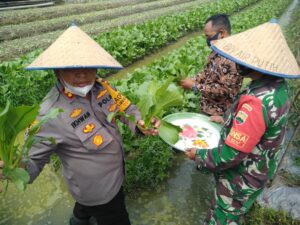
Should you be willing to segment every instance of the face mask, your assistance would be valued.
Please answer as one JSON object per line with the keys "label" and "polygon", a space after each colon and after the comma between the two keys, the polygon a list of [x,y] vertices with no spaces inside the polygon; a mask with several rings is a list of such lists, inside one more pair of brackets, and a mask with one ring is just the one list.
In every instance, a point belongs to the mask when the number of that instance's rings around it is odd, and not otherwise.
{"label": "face mask", "polygon": [[211,45],[211,41],[216,40],[218,39],[219,33],[218,31],[217,33],[210,38],[207,38],[206,41],[208,46],[210,47]]}
{"label": "face mask", "polygon": [[241,65],[237,65],[237,68],[239,75],[243,76],[247,76],[248,74],[252,72],[252,69],[249,68]]}
{"label": "face mask", "polygon": [[72,93],[72,94],[77,95],[83,97],[85,97],[87,94],[92,88],[94,84],[94,81],[92,84],[82,87],[75,87],[71,85],[66,82],[63,82],[65,81],[61,79],[62,82],[66,89]]}

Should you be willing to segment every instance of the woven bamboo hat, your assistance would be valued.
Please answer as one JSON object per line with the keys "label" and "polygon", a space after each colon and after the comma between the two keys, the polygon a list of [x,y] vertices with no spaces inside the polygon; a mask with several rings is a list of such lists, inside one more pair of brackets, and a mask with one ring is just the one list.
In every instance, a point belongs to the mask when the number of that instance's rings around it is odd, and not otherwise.
{"label": "woven bamboo hat", "polygon": [[32,70],[55,69],[80,68],[97,68],[120,69],[124,67],[118,62],[107,52],[97,43],[79,28],[75,25],[71,25],[61,36],[40,55],[25,69]]}
{"label": "woven bamboo hat", "polygon": [[239,64],[260,72],[269,75],[287,78],[300,78],[300,70],[296,60],[293,54],[289,48],[280,27],[275,19],[271,21],[258,26],[243,32],[231,36],[226,38],[217,40],[212,42],[212,49],[219,54]]}

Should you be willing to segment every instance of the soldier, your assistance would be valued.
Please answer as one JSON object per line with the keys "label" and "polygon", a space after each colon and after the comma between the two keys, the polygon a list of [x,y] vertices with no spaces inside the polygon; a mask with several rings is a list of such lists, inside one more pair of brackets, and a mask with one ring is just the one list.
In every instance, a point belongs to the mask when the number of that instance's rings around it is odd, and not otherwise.
{"label": "soldier", "polygon": [[286,42],[279,26],[276,22],[272,21],[227,38],[213,42],[212,47],[214,51],[238,64],[239,73],[253,80],[248,87],[235,102],[230,109],[221,133],[221,137],[218,147],[211,149],[190,149],[185,153],[190,159],[195,160],[196,165],[199,170],[214,173],[216,178],[216,187],[211,207],[208,213],[206,224],[212,225],[239,224],[240,217],[248,211],[265,186],[267,181],[272,179],[284,150],[282,146],[284,139],[287,121],[287,116],[290,105],[287,85],[284,78],[300,78],[300,71],[298,65]]}
{"label": "soldier", "polygon": [[[235,63],[230,60],[225,58],[213,51],[208,58],[208,62],[203,72],[199,73],[194,79],[188,78],[181,80],[181,86],[185,89],[191,89],[195,92],[201,92],[201,99],[200,103],[202,112],[211,116],[222,116],[224,113],[231,105],[238,94],[242,83],[242,77],[237,72]],[[228,17],[224,14],[217,14],[207,19],[205,23],[204,32],[206,36],[208,46],[211,46],[211,41],[228,37],[231,33],[231,25]],[[213,121],[214,117],[211,118]]]}
{"label": "soldier", "polygon": [[[97,68],[108,68],[119,69],[123,67],[93,40],[76,26],[71,26],[26,69],[31,70],[54,69],[57,77],[57,83],[50,91],[41,105],[40,116],[47,114],[51,108],[61,108],[65,111],[54,119],[49,120],[46,124],[42,126],[37,135],[39,137],[54,137],[57,143],[42,142],[33,146],[29,153],[29,160],[26,164],[26,168],[29,173],[31,183],[39,175],[45,164],[49,162],[51,154],[56,153],[61,161],[64,176],[70,192],[76,201],[71,220],[70,225],[88,225],[91,217],[96,218],[98,224],[109,225],[129,225],[130,223],[124,201],[122,186],[124,178],[124,155],[121,136],[118,131],[116,124],[107,120],[108,113],[124,111],[128,115],[134,115],[136,123],[123,120],[135,133],[137,125],[143,134],[158,134],[156,129],[147,130],[143,128],[143,122],[137,109],[133,104],[105,81],[96,76]],[[1,167],[4,162],[0,162]]]}

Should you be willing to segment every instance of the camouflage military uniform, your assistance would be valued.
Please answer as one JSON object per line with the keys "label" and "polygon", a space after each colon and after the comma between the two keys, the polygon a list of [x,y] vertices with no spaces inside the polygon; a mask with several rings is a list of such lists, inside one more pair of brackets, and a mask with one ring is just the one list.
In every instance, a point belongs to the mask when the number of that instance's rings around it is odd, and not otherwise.
{"label": "camouflage military uniform", "polygon": [[223,115],[225,111],[229,108],[238,94],[242,83],[243,78],[238,75],[235,63],[221,56],[214,52],[212,52],[208,59],[208,63],[203,72],[196,76],[196,87],[202,94],[200,105],[203,112],[212,115]]}
{"label": "camouflage military uniform", "polygon": [[275,172],[282,152],[282,144],[284,137],[288,111],[290,104],[288,98],[286,83],[284,79],[270,76],[253,81],[248,88],[232,106],[228,117],[221,133],[221,139],[217,148],[206,150],[197,149],[195,160],[198,168],[203,171],[209,171],[214,173],[216,178],[216,183],[215,194],[212,202],[212,206],[209,211],[207,224],[211,225],[218,224],[239,224],[239,219],[241,215],[247,212],[257,197],[263,189],[268,179],[271,179]]}

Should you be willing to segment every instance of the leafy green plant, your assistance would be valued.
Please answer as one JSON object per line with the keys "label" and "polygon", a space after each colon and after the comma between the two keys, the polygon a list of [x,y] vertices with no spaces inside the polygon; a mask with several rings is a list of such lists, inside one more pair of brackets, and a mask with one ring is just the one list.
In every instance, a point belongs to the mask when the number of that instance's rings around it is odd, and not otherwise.
{"label": "leafy green plant", "polygon": [[[139,101],[137,105],[145,122],[145,126],[148,127],[150,126],[152,118],[161,118],[170,107],[177,106],[181,106],[183,103],[183,97],[181,93],[179,88],[172,83],[173,78],[171,77],[164,81],[153,80],[153,81],[143,83],[137,92],[137,94],[139,97]],[[175,144],[178,140],[181,129],[180,127],[171,124],[171,123],[161,120],[161,124],[159,128],[159,135],[169,142]]]}
{"label": "leafy green plant", "polygon": [[[24,190],[29,180],[29,176],[25,169],[19,167],[20,166],[22,159],[26,158],[29,150],[33,144],[46,140],[54,142],[53,138],[49,138],[43,139],[35,137],[35,135],[38,131],[41,125],[43,125],[48,119],[56,117],[61,111],[60,109],[52,109],[49,113],[34,124],[33,123],[38,115],[39,107],[38,105],[30,106],[23,106],[13,107],[8,101],[4,109],[0,108],[1,111],[0,116],[0,160],[4,162],[3,175],[5,181],[10,181],[14,183],[19,190]],[[31,125],[32,123],[32,128],[28,130],[28,135],[23,144],[20,143],[17,139],[25,129]]]}
{"label": "leafy green plant", "polygon": [[258,205],[259,204],[254,204],[254,205],[246,215],[245,217],[245,221],[243,225],[290,225],[300,225],[300,221],[295,220],[290,217],[287,212],[274,210],[275,209],[264,208]]}

